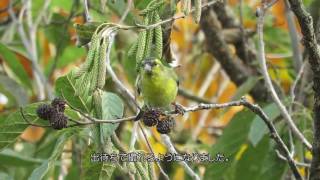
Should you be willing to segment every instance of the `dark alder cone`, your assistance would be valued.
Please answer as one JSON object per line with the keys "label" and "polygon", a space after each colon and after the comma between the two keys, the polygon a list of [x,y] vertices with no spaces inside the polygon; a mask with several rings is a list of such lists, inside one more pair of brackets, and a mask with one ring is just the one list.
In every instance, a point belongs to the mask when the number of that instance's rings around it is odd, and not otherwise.
{"label": "dark alder cone", "polygon": [[56,98],[51,102],[51,106],[55,108],[60,112],[64,112],[65,108],[65,104],[66,104],[65,100],[64,100],[60,98]]}
{"label": "dark alder cone", "polygon": [[36,112],[39,118],[46,120],[48,120],[52,115],[53,113],[54,115],[54,111],[53,107],[47,104],[40,104],[37,109]]}
{"label": "dark alder cone", "polygon": [[145,111],[142,118],[145,125],[150,127],[155,125],[159,122],[158,121],[161,114],[161,111],[157,109],[151,109],[146,111]]}
{"label": "dark alder cone", "polygon": [[158,123],[156,127],[157,127],[157,131],[162,134],[166,134],[170,133],[171,129],[173,129],[175,125],[175,121],[173,117],[167,116],[166,118],[160,121],[158,121]]}
{"label": "dark alder cone", "polygon": [[55,113],[50,117],[49,122],[50,120],[50,126],[51,124],[52,128],[59,130],[67,127],[67,125],[68,117],[67,117],[61,112],[57,112]]}

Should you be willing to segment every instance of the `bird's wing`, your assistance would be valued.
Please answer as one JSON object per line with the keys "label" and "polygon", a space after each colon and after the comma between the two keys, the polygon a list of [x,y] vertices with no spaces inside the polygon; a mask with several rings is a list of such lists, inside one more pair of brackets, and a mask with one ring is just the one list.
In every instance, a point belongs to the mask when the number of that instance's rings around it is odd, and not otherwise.
{"label": "bird's wing", "polygon": [[179,79],[177,75],[173,69],[174,68],[166,67],[166,73],[176,81],[178,86],[179,86]]}

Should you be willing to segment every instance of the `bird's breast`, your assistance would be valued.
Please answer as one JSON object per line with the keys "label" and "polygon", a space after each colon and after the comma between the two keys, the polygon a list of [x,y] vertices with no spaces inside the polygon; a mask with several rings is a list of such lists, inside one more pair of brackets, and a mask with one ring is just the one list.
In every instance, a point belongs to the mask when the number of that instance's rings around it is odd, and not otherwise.
{"label": "bird's breast", "polygon": [[152,107],[168,107],[173,101],[174,103],[175,97],[176,97],[178,88],[175,80],[171,78],[169,78],[158,76],[148,76],[142,79],[141,90],[144,101],[146,104]]}

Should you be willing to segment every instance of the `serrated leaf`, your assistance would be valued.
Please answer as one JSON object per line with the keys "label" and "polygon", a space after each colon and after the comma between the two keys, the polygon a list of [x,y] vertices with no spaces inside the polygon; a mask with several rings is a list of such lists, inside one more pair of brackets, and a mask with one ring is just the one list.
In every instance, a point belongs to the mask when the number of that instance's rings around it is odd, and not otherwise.
{"label": "serrated leaf", "polygon": [[76,133],[79,131],[79,128],[75,127],[76,128],[70,128],[62,130],[63,132],[60,136],[56,143],[55,148],[51,155],[49,159],[42,163],[38,168],[34,169],[32,173],[28,179],[31,180],[36,180],[43,179],[43,178],[47,173],[54,165],[56,161],[60,156],[63,151],[64,146],[67,141]]}
{"label": "serrated leaf", "polygon": [[[22,117],[20,112],[19,110],[11,114],[6,118],[0,121],[0,150],[12,143],[14,143],[16,140],[24,131],[29,125]],[[48,122],[43,120],[39,120],[39,119],[36,114],[36,109],[40,103],[35,103],[27,106],[23,108],[24,113],[26,117],[31,122],[39,124],[48,124]]]}
{"label": "serrated leaf", "polygon": [[[102,118],[105,119],[114,119],[123,117],[124,105],[121,99],[116,94],[108,92],[103,92],[102,95]],[[114,124],[110,124],[103,123],[105,124],[101,124],[101,132],[103,136],[104,140],[105,139],[111,136],[112,134],[117,128],[119,124],[120,123]]]}
{"label": "serrated leaf", "polygon": [[214,157],[219,153],[224,155],[228,160],[227,162],[215,163],[211,163],[206,165],[206,170],[205,174],[204,179],[209,179],[212,177],[222,177],[226,176],[225,172],[231,167],[231,163],[235,162],[235,156],[239,150],[242,144],[246,143],[249,130],[251,123],[255,116],[255,114],[250,111],[246,109],[241,112],[236,114],[228,125],[225,129],[222,136],[220,137],[218,141],[209,151],[210,155]]}
{"label": "serrated leaf", "polygon": [[4,45],[5,44],[0,43],[0,56],[6,63],[22,84],[29,88],[32,88],[30,80],[28,79],[28,75],[26,71],[20,62],[17,58],[15,54],[8,48]]}
{"label": "serrated leaf", "polygon": [[[255,118],[252,123],[248,137],[250,141],[253,146],[256,146],[263,137],[268,131],[267,127],[262,119],[257,115],[256,114]],[[272,103],[263,108],[263,111],[267,114],[271,121],[272,121],[280,115],[280,111],[276,104]]]}
{"label": "serrated leaf", "polygon": [[65,97],[68,102],[73,106],[78,109],[82,110],[84,112],[89,113],[90,111],[88,107],[87,108],[86,100],[77,93],[80,90],[76,88],[75,82],[76,82],[74,78],[73,77],[73,73],[71,72],[66,75],[61,77],[56,80],[56,84],[55,89],[56,94],[61,97]]}

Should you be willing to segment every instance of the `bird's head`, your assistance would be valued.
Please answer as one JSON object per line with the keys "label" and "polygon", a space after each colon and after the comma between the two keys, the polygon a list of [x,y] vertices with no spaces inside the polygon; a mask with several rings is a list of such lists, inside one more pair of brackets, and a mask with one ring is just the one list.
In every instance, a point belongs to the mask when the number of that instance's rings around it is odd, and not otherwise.
{"label": "bird's head", "polygon": [[141,66],[142,72],[146,74],[147,75],[152,75],[156,73],[161,71],[163,66],[162,62],[159,59],[155,58],[147,58],[142,62]]}

